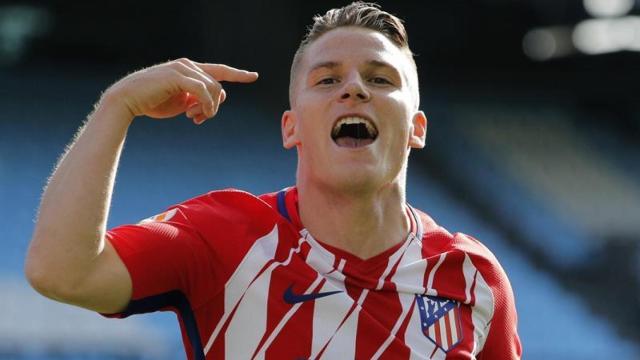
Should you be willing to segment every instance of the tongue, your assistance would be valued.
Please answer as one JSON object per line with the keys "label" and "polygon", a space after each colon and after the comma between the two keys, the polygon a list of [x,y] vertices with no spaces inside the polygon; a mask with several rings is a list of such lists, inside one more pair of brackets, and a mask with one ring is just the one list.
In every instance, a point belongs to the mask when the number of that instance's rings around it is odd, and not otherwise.
{"label": "tongue", "polygon": [[349,137],[340,137],[335,140],[336,144],[341,147],[355,148],[365,146],[370,144],[374,141],[371,139],[361,139]]}

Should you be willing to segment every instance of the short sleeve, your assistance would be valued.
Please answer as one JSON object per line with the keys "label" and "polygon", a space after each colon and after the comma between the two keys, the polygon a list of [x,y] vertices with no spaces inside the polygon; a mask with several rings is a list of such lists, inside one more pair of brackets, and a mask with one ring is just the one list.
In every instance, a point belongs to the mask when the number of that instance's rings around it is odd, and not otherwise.
{"label": "short sleeve", "polygon": [[[202,294],[211,294],[221,287],[214,270],[213,254],[202,237],[189,220],[189,209],[182,205],[133,225],[125,225],[117,227],[107,232],[106,237],[114,247],[127,268],[132,280],[133,291],[131,301],[137,301],[182,293],[193,307],[207,300]],[[163,309],[148,309],[144,311],[134,311],[131,307],[122,314],[113,315],[127,316],[136,313]],[[198,291],[205,287],[207,292]]]}
{"label": "short sleeve", "polygon": [[493,318],[491,319],[489,331],[486,341],[482,350],[477,357],[478,360],[490,360],[488,359],[509,360],[520,359],[522,355],[522,348],[517,329],[517,315],[513,291],[508,278],[502,267],[498,264],[497,261],[486,267],[480,267],[481,274],[486,280],[493,294],[494,302]]}

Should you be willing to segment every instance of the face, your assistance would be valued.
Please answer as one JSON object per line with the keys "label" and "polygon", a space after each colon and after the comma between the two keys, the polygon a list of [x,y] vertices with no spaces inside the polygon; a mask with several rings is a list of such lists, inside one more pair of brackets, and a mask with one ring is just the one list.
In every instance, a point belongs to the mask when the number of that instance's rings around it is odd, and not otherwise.
{"label": "face", "polygon": [[344,27],[329,31],[308,46],[300,61],[294,81],[292,93],[292,109],[284,113],[282,121],[283,143],[286,148],[296,147],[298,151],[298,182],[311,182],[316,185],[335,190],[358,191],[376,191],[382,187],[390,185],[404,186],[407,159],[410,148],[423,148],[426,132],[426,116],[417,109],[417,102],[411,80],[415,77],[414,68],[408,56],[383,35],[371,30],[354,27]]}

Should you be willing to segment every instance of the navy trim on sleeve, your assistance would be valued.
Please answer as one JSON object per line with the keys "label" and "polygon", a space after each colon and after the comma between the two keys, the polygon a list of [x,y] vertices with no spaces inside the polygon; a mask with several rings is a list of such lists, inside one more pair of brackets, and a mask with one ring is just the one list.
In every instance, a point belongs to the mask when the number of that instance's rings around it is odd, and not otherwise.
{"label": "navy trim on sleeve", "polygon": [[125,310],[121,315],[128,316],[134,314],[148,313],[171,307],[177,309],[179,317],[182,322],[190,342],[193,353],[194,360],[205,360],[204,349],[201,341],[195,316],[187,297],[179,290],[172,291],[131,301]]}
{"label": "navy trim on sleeve", "polygon": [[285,200],[286,190],[282,190],[277,193],[277,204],[279,213],[284,217],[290,222],[292,222],[291,221],[290,217],[286,208],[286,204]]}

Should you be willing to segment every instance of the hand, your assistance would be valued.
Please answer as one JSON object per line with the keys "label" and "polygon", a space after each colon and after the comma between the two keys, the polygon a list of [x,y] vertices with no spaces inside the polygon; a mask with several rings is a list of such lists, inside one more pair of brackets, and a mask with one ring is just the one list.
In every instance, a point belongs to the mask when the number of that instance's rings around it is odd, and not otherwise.
{"label": "hand", "polygon": [[126,76],[107,90],[104,94],[115,98],[131,112],[132,117],[144,115],[159,119],[174,117],[184,112],[194,123],[200,124],[217,113],[219,106],[226,98],[226,94],[219,82],[226,81],[247,83],[255,81],[258,77],[257,73],[238,69],[222,64],[199,63],[183,58],[143,69]]}

